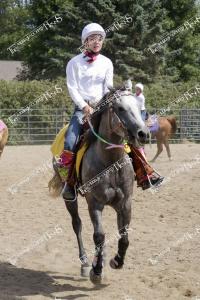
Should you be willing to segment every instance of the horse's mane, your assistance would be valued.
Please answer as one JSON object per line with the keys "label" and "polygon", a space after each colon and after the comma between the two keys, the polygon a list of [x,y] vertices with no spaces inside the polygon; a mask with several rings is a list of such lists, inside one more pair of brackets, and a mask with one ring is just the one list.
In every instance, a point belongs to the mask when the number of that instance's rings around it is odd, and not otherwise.
{"label": "horse's mane", "polygon": [[[99,132],[99,128],[102,115],[108,108],[109,107],[108,104],[104,105],[101,109],[101,104],[103,104],[106,100],[107,98],[112,97],[114,93],[118,90],[122,90],[122,88],[114,88],[107,93],[106,93],[97,105],[96,107],[100,107],[100,110],[95,112],[94,113],[91,118],[91,122],[94,129],[97,134]],[[92,132],[89,128],[85,133],[84,136],[84,142],[85,142],[89,145],[90,145],[95,142],[97,138]]]}

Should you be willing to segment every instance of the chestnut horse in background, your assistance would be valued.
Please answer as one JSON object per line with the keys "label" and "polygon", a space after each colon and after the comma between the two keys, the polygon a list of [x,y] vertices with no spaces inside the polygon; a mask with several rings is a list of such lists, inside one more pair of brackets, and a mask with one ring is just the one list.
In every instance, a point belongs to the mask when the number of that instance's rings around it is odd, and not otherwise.
{"label": "chestnut horse in background", "polygon": [[1,119],[0,122],[0,159],[2,154],[5,144],[6,145],[8,138],[8,129],[4,122]]}
{"label": "chestnut horse in background", "polygon": [[[152,158],[151,162],[154,162],[161,153],[163,150],[163,145],[165,146],[169,160],[171,161],[172,159],[169,144],[169,140],[170,136],[176,132],[177,128],[176,120],[174,116],[167,116],[165,117],[157,116],[158,120],[158,128],[155,132],[154,130],[151,134],[152,136],[152,138],[156,138],[157,144],[157,152],[153,159]],[[150,130],[151,131],[151,127]]]}

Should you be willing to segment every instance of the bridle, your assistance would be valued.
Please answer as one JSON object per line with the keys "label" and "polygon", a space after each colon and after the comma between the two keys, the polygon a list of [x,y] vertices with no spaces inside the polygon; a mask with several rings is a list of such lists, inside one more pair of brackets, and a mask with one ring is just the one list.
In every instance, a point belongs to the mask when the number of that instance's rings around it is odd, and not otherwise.
{"label": "bridle", "polygon": [[[105,149],[120,148],[125,148],[126,146],[126,144],[114,144],[107,141],[102,137],[94,130],[93,126],[88,118],[88,123],[91,130],[94,135],[102,142],[110,146],[105,147],[107,148]],[[116,116],[119,121],[116,127],[112,128],[113,129],[109,132],[112,133],[116,132],[117,129],[122,128],[125,130],[127,136],[128,136],[128,132],[126,127],[122,120],[121,121],[117,114],[117,113],[113,111],[113,112]],[[129,91],[129,93],[125,93],[124,95],[133,95],[134,94]],[[112,108],[112,105],[113,101],[110,101],[111,103],[109,108]],[[122,91],[120,88],[117,92]],[[120,96],[123,96],[123,94],[120,93]],[[114,96],[113,99],[115,96],[113,93]],[[127,89],[126,91],[128,92]],[[109,113],[110,115],[110,110]]]}
{"label": "bridle", "polygon": [[[118,129],[122,128],[125,132],[125,135],[128,136],[128,132],[126,127],[124,123],[120,118],[115,111],[113,112],[119,121],[117,125],[113,128],[112,129],[111,131],[110,129],[110,133],[115,133]],[[125,93],[120,94],[120,96],[126,95],[127,96],[134,96],[134,94],[128,90],[125,90]],[[124,90],[119,89],[118,91],[120,91],[120,92]],[[112,109],[112,106],[109,107]],[[113,103],[112,101],[111,103]]]}

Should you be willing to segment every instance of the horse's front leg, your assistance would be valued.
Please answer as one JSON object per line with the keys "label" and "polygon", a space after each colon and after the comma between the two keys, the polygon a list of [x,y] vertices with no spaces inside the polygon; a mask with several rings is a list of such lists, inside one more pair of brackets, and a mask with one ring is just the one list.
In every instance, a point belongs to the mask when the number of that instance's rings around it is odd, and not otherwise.
{"label": "horse's front leg", "polygon": [[90,279],[94,284],[98,284],[101,283],[102,279],[103,263],[103,256],[104,256],[103,252],[104,250],[105,234],[103,230],[102,223],[102,211],[104,206],[101,204],[96,203],[94,199],[92,199],[91,203],[87,204],[89,205],[89,211],[91,220],[93,224],[94,230],[93,238],[95,245],[95,252],[91,270],[90,273]]}
{"label": "horse's front leg", "polygon": [[110,266],[114,269],[119,269],[123,267],[125,257],[127,249],[129,245],[128,234],[130,221],[131,219],[131,199],[125,204],[127,205],[123,208],[119,210],[117,210],[117,216],[118,230],[120,237],[118,241],[118,252],[113,259],[110,260]]}
{"label": "horse's front leg", "polygon": [[82,229],[82,222],[79,216],[78,209],[78,205],[77,200],[75,201],[65,201],[65,203],[66,207],[72,218],[72,223],[73,229],[76,235],[79,249],[79,258],[81,262],[81,276],[86,277],[90,276],[89,275],[89,265],[87,255],[83,245],[82,237],[81,233]]}

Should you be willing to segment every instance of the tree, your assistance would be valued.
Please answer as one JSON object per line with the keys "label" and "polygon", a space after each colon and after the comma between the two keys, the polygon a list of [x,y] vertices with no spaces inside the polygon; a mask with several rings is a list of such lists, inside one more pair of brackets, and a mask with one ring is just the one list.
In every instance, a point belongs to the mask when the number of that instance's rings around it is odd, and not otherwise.
{"label": "tree", "polygon": [[34,38],[25,51],[25,60],[30,70],[29,74],[37,73],[38,78],[45,78],[43,77],[53,78],[64,73],[66,62],[73,56],[79,53],[81,31],[84,26],[91,22],[97,22],[107,29],[115,25],[108,35],[103,52],[106,55],[111,58],[115,66],[115,72],[124,78],[129,77],[139,80],[148,81],[155,75],[159,65],[159,61],[156,56],[152,57],[148,53],[144,55],[143,50],[160,31],[162,27],[163,17],[163,12],[158,3],[156,2],[150,18],[149,11],[152,1],[145,0],[143,4],[135,4],[130,0],[119,1],[117,0],[93,0],[89,2],[73,0],[73,4],[68,1],[52,0],[48,1],[48,5],[45,1],[33,1],[31,11],[34,27],[41,25],[43,21],[56,14],[61,14],[63,21]]}
{"label": "tree", "polygon": [[32,31],[34,31],[40,28],[40,32],[35,34],[33,38],[26,46],[23,51],[25,59],[25,65],[29,68],[28,74],[24,73],[25,77],[37,79],[45,78],[53,79],[60,75],[64,76],[65,72],[66,61],[73,55],[75,42],[76,42],[77,32],[74,28],[76,27],[76,16],[75,16],[72,4],[67,0],[44,0],[38,1],[32,0],[32,4],[30,8]]}
{"label": "tree", "polygon": [[127,15],[132,18],[132,22],[123,27],[118,31],[114,31],[111,43],[113,43],[113,52],[115,52],[115,64],[118,69],[118,73],[125,78],[130,77],[136,81],[148,82],[153,80],[157,73],[160,67],[160,60],[155,55],[153,56],[149,51],[149,47],[156,39],[159,35],[161,33],[165,18],[165,10],[161,9],[159,1],[155,1],[145,0],[141,2],[137,1],[125,0],[119,1],[113,1],[116,5],[116,10],[121,17]]}
{"label": "tree", "polygon": [[165,59],[165,65],[164,69],[166,74],[174,76],[175,80],[188,80],[192,77],[196,78],[200,75],[199,66],[200,50],[199,52],[200,32],[200,17],[198,17],[198,7],[195,0],[176,0],[170,1],[164,0],[161,5],[166,9],[167,13],[167,33],[170,37],[169,41],[167,45],[167,49]]}
{"label": "tree", "polygon": [[23,58],[22,54],[19,52],[13,52],[7,48],[9,47],[24,36],[29,30],[27,26],[26,27],[26,22],[28,18],[28,9],[24,7],[20,7],[18,1],[10,0],[1,0],[0,5],[0,59],[11,59],[22,60]]}
{"label": "tree", "polygon": [[79,53],[81,44],[80,40],[81,32],[84,26],[91,22],[96,22],[102,25],[107,31],[107,38],[103,50],[103,54],[107,55],[113,61],[116,74],[124,79],[130,77],[135,81],[152,82],[161,74],[167,75],[171,80],[188,79],[199,74],[199,50],[197,47],[199,40],[199,26],[184,31],[184,37],[180,32],[169,39],[165,36],[170,34],[172,30],[185,23],[188,19],[197,17],[197,7],[194,0],[177,0],[173,1],[161,0],[145,0],[141,2],[137,0],[92,0],[88,2],[77,0],[39,0],[41,1],[32,0],[32,5],[28,6],[30,15],[28,22],[29,29],[37,32],[38,28],[42,28],[41,31],[34,35],[32,39],[26,43],[21,52],[29,72],[24,76],[35,79],[46,78],[54,79],[58,76],[64,76],[66,65],[70,58]]}

